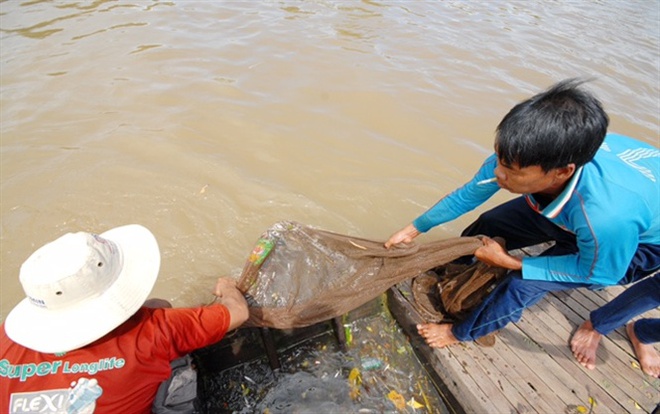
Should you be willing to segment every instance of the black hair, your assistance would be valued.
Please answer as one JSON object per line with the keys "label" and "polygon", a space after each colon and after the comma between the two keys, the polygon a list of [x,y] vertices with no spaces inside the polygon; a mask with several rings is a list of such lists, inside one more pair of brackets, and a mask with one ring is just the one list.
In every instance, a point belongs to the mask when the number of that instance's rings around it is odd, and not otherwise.
{"label": "black hair", "polygon": [[501,162],[508,165],[515,163],[521,168],[538,165],[546,172],[552,169],[566,166],[572,163],[579,167],[590,161],[595,155],[606,135],[609,119],[598,99],[590,93],[578,87],[588,80],[572,78],[560,82],[546,90],[514,106],[501,121],[496,130],[495,148]]}

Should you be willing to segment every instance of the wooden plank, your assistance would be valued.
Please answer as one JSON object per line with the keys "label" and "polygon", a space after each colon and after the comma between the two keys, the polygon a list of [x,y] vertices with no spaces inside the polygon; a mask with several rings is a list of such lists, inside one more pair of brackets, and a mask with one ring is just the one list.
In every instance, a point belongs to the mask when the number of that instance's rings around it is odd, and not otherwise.
{"label": "wooden plank", "polygon": [[[630,369],[635,361],[634,353],[622,326],[617,330],[620,334],[616,336],[612,334],[604,337],[599,348],[599,352],[605,353],[607,350],[606,356],[612,361],[607,361],[616,370],[624,370],[616,372],[625,372]],[[565,292],[561,293],[561,302],[578,313],[578,317],[574,318],[571,313],[567,313],[571,320],[575,325],[575,329],[588,317],[591,309],[581,308],[580,295],[589,294],[584,290],[581,292],[577,290],[570,292]],[[629,382],[633,388],[638,386],[637,375],[631,375],[625,376],[622,379]],[[604,355],[597,355],[601,361],[605,361]],[[635,373],[644,376],[642,371]],[[658,379],[655,383],[660,382]]]}
{"label": "wooden plank", "polygon": [[431,349],[430,352],[434,353],[439,363],[434,364],[435,368],[443,367],[442,371],[444,375],[442,376],[446,381],[451,382],[455,390],[458,394],[457,397],[466,408],[466,412],[487,412],[490,410],[496,412],[509,404],[504,395],[493,394],[488,392],[492,387],[486,385],[491,379],[477,369],[472,368],[468,371],[465,355],[463,359],[459,359],[459,354],[452,352],[448,349],[442,350],[437,350]]}
{"label": "wooden plank", "polygon": [[538,412],[533,403],[529,402],[529,398],[520,389],[518,383],[500,370],[499,366],[504,363],[497,354],[494,358],[488,358],[479,351],[477,345],[471,343],[445,349],[432,351],[441,355],[445,352],[460,361],[463,370],[457,375],[466,375],[471,376],[481,389],[489,397],[490,408],[494,413],[508,410],[512,407],[516,407],[516,412],[523,413]]}
{"label": "wooden plank", "polygon": [[[500,365],[504,375],[511,377],[511,370],[518,376],[517,380],[521,382],[539,394],[554,396],[549,400],[553,404],[552,411],[556,411],[557,407],[575,405],[579,405],[574,392],[567,386],[573,379],[562,370],[554,369],[558,366],[539,344],[532,333],[517,324],[512,324],[498,332],[498,340],[496,346],[492,348],[480,348],[482,352],[490,358],[496,359],[505,353],[511,353],[517,356],[526,367],[524,375],[520,375],[521,370],[514,366]],[[531,371],[534,375],[526,374]]]}
{"label": "wooden plank", "polygon": [[555,380],[549,380],[547,384],[559,393],[567,406],[590,406],[589,397],[594,398],[599,405],[598,412],[622,412],[623,408],[615,398],[601,388],[575,360],[566,341],[566,331],[558,332],[545,322],[548,318],[548,312],[538,312],[535,307],[528,310],[528,312],[516,325],[529,334],[542,350],[542,354],[538,359],[544,373],[555,378]]}
{"label": "wooden plank", "polygon": [[[586,289],[582,292],[563,292],[549,295],[538,304],[524,312],[521,321],[509,325],[499,333],[496,347],[483,348],[471,343],[434,350],[422,343],[417,350],[433,360],[429,365],[435,370],[466,412],[575,412],[579,406],[589,409],[590,397],[596,401],[594,413],[652,412],[660,398],[660,386],[651,378],[631,366],[632,356],[627,339],[621,335],[613,339],[605,338],[599,350],[599,360],[603,360],[603,352],[609,359],[593,371],[584,369],[573,357],[569,344],[572,333],[592,309],[608,301]],[[416,315],[417,321],[409,321],[408,335],[421,341],[414,326],[421,318],[410,302],[409,306]],[[400,301],[412,301],[412,295],[399,293]]]}
{"label": "wooden plank", "polygon": [[623,353],[619,347],[606,337],[602,340],[597,353],[599,363],[595,370],[587,370],[581,367],[574,358],[568,344],[570,336],[586,316],[576,314],[573,309],[553,295],[549,295],[541,302],[547,302],[550,306],[543,306],[545,314],[543,319],[538,321],[548,330],[554,330],[564,334],[566,338],[565,342],[566,346],[560,348],[560,352],[590,377],[598,385],[629,411],[639,410],[638,405],[648,412],[652,411],[656,404],[660,395],[658,389],[641,370],[634,370],[625,360],[627,354]]}
{"label": "wooden plank", "polygon": [[[591,371],[584,369],[576,361],[576,365],[586,372],[590,372],[592,376],[599,378],[601,384],[611,390],[608,390],[620,400],[625,399],[628,392],[636,386],[630,381],[628,376],[621,376],[617,373],[623,372],[627,372],[628,367],[624,365],[620,365],[621,349],[608,338],[604,338],[600,344],[597,356],[600,362],[597,370]],[[548,298],[549,302],[553,303],[556,309],[556,314],[560,314],[564,316],[566,321],[566,325],[555,324],[555,328],[562,328],[566,336],[567,347],[565,350],[567,357],[572,357],[568,343],[570,337],[577,328],[584,318],[585,314],[579,315],[574,312],[575,308],[569,308],[570,300],[560,301],[552,298]],[[615,373],[618,380],[612,384],[613,378],[607,374]],[[621,390],[622,394],[616,391],[617,389]],[[607,365],[603,364],[607,360]]]}
{"label": "wooden plank", "polygon": [[[528,405],[531,410],[544,413],[553,412],[558,406],[562,406],[563,402],[554,391],[543,386],[542,373],[532,371],[525,361],[535,357],[533,350],[530,346],[530,342],[526,342],[510,334],[509,330],[502,330],[498,335],[498,340],[495,347],[491,348],[492,352],[488,353],[488,348],[483,348],[482,352],[486,352],[489,357],[499,363],[494,368],[501,371],[502,375],[508,380],[516,391],[524,398],[516,403],[515,407]],[[479,347],[471,344],[475,348]]]}

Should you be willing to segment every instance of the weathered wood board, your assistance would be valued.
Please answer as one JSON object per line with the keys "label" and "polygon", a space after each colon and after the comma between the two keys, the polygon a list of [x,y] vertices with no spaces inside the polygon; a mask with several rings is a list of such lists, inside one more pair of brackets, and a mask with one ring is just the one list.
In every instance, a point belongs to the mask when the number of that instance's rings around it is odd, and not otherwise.
{"label": "weathered wood board", "polygon": [[[458,413],[652,413],[660,405],[660,379],[650,377],[642,372],[623,327],[602,339],[597,355],[597,367],[593,370],[584,369],[573,357],[569,344],[572,334],[588,316],[590,312],[617,296],[625,287],[616,286],[599,291],[579,289],[549,294],[541,302],[525,311],[521,320],[499,331],[495,347],[482,347],[474,343],[464,343],[437,350],[428,347],[417,333],[415,325],[423,320],[414,303],[409,280],[388,291],[388,303],[394,316],[409,336],[418,355],[439,382],[446,395],[446,402]],[[660,318],[660,309],[655,309],[639,316]]]}

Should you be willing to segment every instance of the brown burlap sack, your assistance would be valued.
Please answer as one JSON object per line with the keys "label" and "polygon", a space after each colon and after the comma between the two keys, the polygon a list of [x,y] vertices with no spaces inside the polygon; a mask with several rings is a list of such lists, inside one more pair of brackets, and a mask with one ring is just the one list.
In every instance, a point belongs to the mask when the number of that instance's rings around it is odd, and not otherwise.
{"label": "brown burlap sack", "polygon": [[383,242],[363,239],[320,230],[291,221],[284,221],[275,224],[262,235],[249,257],[238,282],[238,287],[247,296],[251,314],[245,325],[284,329],[308,326],[342,315],[377,297],[395,284],[452,261],[462,256],[471,255],[482,243],[478,238],[462,237],[420,244],[399,245],[385,250]]}

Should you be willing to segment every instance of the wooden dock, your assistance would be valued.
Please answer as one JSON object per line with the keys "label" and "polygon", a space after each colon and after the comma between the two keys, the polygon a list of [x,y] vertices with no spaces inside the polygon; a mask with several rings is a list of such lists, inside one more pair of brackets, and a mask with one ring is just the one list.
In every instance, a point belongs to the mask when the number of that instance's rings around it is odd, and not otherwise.
{"label": "wooden dock", "polygon": [[[509,325],[497,333],[496,344],[492,347],[482,347],[472,342],[455,345],[439,350],[428,347],[417,333],[415,325],[423,321],[414,304],[409,280],[388,291],[388,304],[395,318],[410,337],[413,347],[429,372],[435,377],[451,411],[458,413],[570,413],[588,414],[605,413],[658,413],[660,400],[660,380],[642,373],[623,327],[602,339],[597,355],[597,367],[593,370],[584,369],[573,357],[569,344],[572,334],[588,316],[590,311],[606,303],[622,291],[622,287],[613,287],[600,291],[578,289],[550,294],[536,305],[524,311],[522,319],[517,323]],[[660,310],[656,309],[643,315],[660,318]]]}

